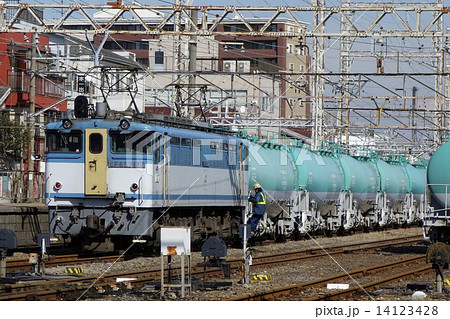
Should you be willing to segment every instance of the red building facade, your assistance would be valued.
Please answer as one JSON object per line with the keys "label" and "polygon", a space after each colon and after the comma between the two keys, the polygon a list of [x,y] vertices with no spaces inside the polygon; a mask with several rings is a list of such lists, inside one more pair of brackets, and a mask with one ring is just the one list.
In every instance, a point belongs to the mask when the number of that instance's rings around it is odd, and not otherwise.
{"label": "red building facade", "polygon": [[[4,101],[4,108],[18,111],[25,110],[30,107],[30,97],[32,72],[30,68],[32,53],[31,49],[32,33],[0,33],[0,86],[4,91],[9,88],[10,92]],[[48,53],[49,38],[45,36],[39,35],[37,39],[37,49],[34,55],[37,67],[35,105],[36,111],[51,105],[57,103],[51,110],[64,112],[68,110],[66,101],[59,102],[64,96],[64,79],[59,75],[49,75],[45,73],[51,70],[53,61]]]}
{"label": "red building facade", "polygon": [[[60,113],[67,111],[67,103],[65,99],[65,78],[60,74],[52,71],[58,62],[50,52],[48,36],[39,35],[35,36],[36,46],[32,47],[33,33],[0,33],[0,110],[14,120],[20,122],[27,127],[33,127],[33,140],[22,153],[22,159],[13,167],[2,167],[1,175],[4,186],[0,197],[8,198],[12,201],[33,200],[43,197],[44,187],[43,174],[40,163],[44,159],[45,151],[45,140],[43,132],[43,124],[47,123],[49,114],[53,117],[59,117]],[[42,115],[34,117],[29,117],[31,104],[33,100],[31,87],[33,74],[35,76],[34,113],[46,108]],[[33,181],[33,191],[28,190],[29,180]],[[32,171],[28,170],[32,164]],[[34,71],[30,68],[34,65]],[[31,171],[32,177],[28,176]]]}

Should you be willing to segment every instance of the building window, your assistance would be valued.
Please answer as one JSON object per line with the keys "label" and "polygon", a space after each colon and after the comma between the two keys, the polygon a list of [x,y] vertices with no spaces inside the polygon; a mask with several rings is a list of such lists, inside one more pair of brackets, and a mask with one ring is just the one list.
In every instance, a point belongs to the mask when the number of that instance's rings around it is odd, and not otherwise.
{"label": "building window", "polygon": [[273,113],[274,111],[274,99],[269,97],[265,97],[261,98],[261,110],[266,112]]}
{"label": "building window", "polygon": [[155,51],[155,64],[162,65],[164,64],[164,52],[162,51]]}
{"label": "building window", "polygon": [[145,89],[145,106],[148,107],[168,107],[168,105],[172,105],[173,100],[172,102],[173,90],[171,89],[157,90],[149,89]]}
{"label": "building window", "polygon": [[288,44],[287,50],[289,54],[293,54],[293,45],[292,44]]}

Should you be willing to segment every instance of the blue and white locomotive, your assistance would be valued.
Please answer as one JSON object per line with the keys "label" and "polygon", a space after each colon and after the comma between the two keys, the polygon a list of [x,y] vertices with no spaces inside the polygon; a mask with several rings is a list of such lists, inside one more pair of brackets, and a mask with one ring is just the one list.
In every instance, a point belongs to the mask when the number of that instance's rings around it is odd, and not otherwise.
{"label": "blue and white locomotive", "polygon": [[105,103],[97,103],[97,111],[90,110],[86,98],[80,96],[75,102],[75,118],[48,124],[46,128],[46,200],[49,210],[50,233],[82,239],[84,249],[111,249],[113,245],[127,239],[142,240],[159,237],[156,231],[162,225],[191,226],[194,241],[213,235],[228,239],[238,235],[242,214],[246,204],[248,185],[248,170],[247,159],[249,142],[224,131],[216,130],[206,126],[194,126],[188,122],[170,117],[157,117],[107,111]]}

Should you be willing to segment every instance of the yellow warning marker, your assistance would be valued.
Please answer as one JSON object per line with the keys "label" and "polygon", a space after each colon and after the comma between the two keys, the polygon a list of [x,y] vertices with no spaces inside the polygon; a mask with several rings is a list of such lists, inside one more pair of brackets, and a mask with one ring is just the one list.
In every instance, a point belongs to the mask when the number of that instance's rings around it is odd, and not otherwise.
{"label": "yellow warning marker", "polygon": [[450,287],[450,278],[446,278],[444,281],[444,285],[448,287]]}
{"label": "yellow warning marker", "polygon": [[65,274],[76,275],[83,275],[84,273],[84,271],[82,267],[66,267],[65,270]]}
{"label": "yellow warning marker", "polygon": [[271,281],[272,279],[271,275],[266,273],[260,273],[262,274],[257,274],[253,275],[251,282],[253,283],[256,282],[267,281]]}
{"label": "yellow warning marker", "polygon": [[[443,280],[443,285],[446,287],[450,287],[450,278],[447,278]],[[436,280],[435,282],[434,280],[434,286],[438,285],[437,284]]]}

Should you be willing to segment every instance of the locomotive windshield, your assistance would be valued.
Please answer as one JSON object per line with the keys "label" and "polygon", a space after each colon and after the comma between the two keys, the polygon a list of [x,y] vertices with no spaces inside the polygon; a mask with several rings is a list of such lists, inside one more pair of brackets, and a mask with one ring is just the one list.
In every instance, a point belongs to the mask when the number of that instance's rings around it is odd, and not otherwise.
{"label": "locomotive windshield", "polygon": [[72,131],[68,133],[65,133],[57,131],[47,131],[46,136],[46,152],[69,152],[80,153],[82,150],[82,131]]}
{"label": "locomotive windshield", "polygon": [[114,153],[130,153],[151,154],[153,150],[152,147],[155,143],[161,137],[153,131],[143,130],[145,131],[137,131],[130,133],[124,134],[118,131],[114,131],[110,133],[111,141],[111,151]]}

